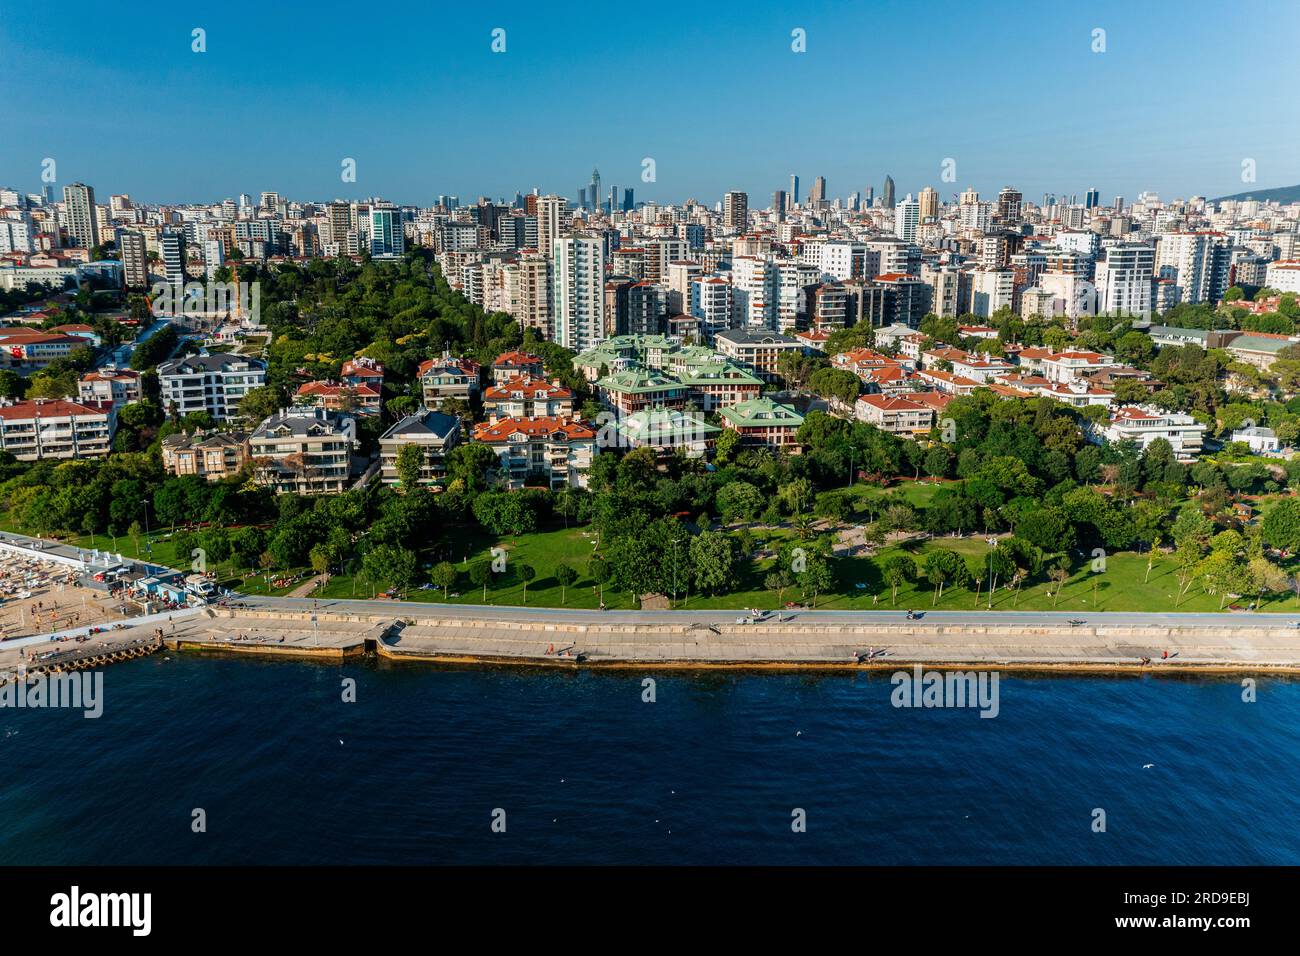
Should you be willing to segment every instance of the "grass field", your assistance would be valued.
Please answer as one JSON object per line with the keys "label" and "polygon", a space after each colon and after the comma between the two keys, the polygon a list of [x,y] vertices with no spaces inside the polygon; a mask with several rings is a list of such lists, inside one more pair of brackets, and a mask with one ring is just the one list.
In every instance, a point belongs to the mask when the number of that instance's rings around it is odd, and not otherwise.
{"label": "grass field", "polygon": [[[595,535],[587,528],[548,530],[519,537],[496,538],[478,529],[456,529],[450,539],[419,552],[420,571],[416,583],[428,582],[428,568],[438,561],[451,560],[461,574],[449,598],[439,590],[412,588],[405,598],[424,602],[596,608],[602,595],[585,571],[594,549]],[[1180,601],[1177,571],[1170,557],[1156,556],[1147,582],[1147,555],[1121,553],[1109,556],[1104,573],[1092,573],[1089,564],[1076,556],[1078,567],[1056,595],[1056,584],[1040,577],[1023,585],[1018,594],[1000,583],[990,602],[993,610],[1124,611],[1219,611],[1221,596],[1208,594],[1195,582]],[[936,605],[933,586],[922,580],[901,585],[895,604],[881,571],[884,559],[895,553],[909,553],[919,562],[930,549],[946,548],[967,556],[985,556],[989,547],[981,536],[943,538],[882,549],[876,556],[833,559],[834,590],[817,596],[817,608],[848,610],[900,608],[966,610],[990,607],[987,587],[977,595],[966,587],[947,587]],[[755,529],[756,553],[769,556],[738,562],[734,587],[727,595],[686,595],[684,576],[675,606],[700,609],[774,608],[803,599],[797,586],[779,594],[762,586],[781,544],[795,536],[791,529]],[[178,555],[166,532],[141,539],[139,550],[129,537],[79,536],[68,541],[83,548],[113,549],[125,556],[183,569],[189,567],[189,556]],[[369,580],[359,571],[360,561],[353,561],[314,595],[325,598],[369,598],[385,591],[391,582]],[[286,595],[296,586],[269,588],[262,573],[247,575],[222,567],[221,585],[248,594]],[[504,550],[508,570],[484,591],[470,583],[467,568],[475,560],[492,558],[494,547]],[[1276,593],[1265,597],[1262,610],[1300,610],[1296,597]],[[634,609],[639,606],[632,595],[605,588],[604,601],[609,608]],[[554,575],[561,563],[575,568],[578,580],[565,591]],[[512,571],[522,563],[537,570],[524,598],[524,584]],[[5,516],[0,516],[0,530],[18,531]],[[937,487],[917,485],[915,495]],[[1249,595],[1238,602],[1247,605],[1254,597]],[[309,574],[305,567],[289,573]]]}

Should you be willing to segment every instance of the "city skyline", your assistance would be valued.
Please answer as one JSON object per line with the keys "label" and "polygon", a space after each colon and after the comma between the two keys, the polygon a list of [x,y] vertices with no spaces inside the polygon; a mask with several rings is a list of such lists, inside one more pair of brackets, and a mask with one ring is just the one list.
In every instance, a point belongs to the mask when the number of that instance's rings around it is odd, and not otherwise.
{"label": "city skyline", "polygon": [[[1079,194],[1094,186],[1106,197],[1152,191],[1164,198],[1213,197],[1298,183],[1296,108],[1267,92],[1245,99],[1204,63],[1222,54],[1224,16],[1185,17],[1170,3],[1135,10],[1113,2],[1082,12],[1035,10],[1032,17],[1012,18],[988,4],[945,5],[923,25],[946,58],[933,67],[911,43],[881,44],[879,36],[905,38],[921,28],[908,8],[781,10],[770,4],[747,8],[745,19],[670,4],[652,19],[614,11],[610,35],[627,39],[586,48],[563,14],[518,7],[486,13],[426,11],[401,3],[367,14],[372,35],[407,36],[427,22],[433,54],[394,55],[385,70],[351,70],[339,81],[310,64],[367,57],[348,21],[257,8],[259,30],[248,30],[251,5],[195,14],[123,12],[106,22],[74,3],[55,17],[17,10],[0,27],[0,52],[11,66],[5,85],[13,109],[0,150],[0,181],[38,192],[45,158],[57,161],[57,184],[102,182],[149,203],[205,202],[268,190],[309,199],[385,197],[401,204],[429,205],[438,194],[500,198],[533,189],[573,198],[594,165],[607,185],[632,186],[639,201],[716,203],[730,189],[768,197],[799,174],[805,193],[823,175],[831,200],[895,179],[899,199],[931,184],[943,199],[968,187],[989,195],[1011,182],[1027,196]],[[1280,63],[1300,14],[1292,5],[1270,4],[1258,11],[1277,27],[1252,37],[1251,57]],[[281,37],[294,39],[309,63],[286,69]],[[47,96],[52,72],[61,89],[57,108],[22,108]],[[344,159],[356,160],[356,182],[339,178]],[[1011,42],[1020,60],[990,56]],[[192,30],[202,28],[204,52],[193,52]],[[1255,182],[1243,181],[1243,161],[1253,159]],[[642,179],[646,158],[654,160],[654,182]],[[505,52],[492,52],[496,28]]]}

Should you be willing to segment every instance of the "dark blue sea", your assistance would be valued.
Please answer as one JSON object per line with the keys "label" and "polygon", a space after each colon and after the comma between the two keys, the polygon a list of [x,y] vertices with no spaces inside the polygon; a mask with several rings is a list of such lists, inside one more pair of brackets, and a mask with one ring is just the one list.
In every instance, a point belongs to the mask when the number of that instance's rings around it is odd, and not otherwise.
{"label": "dark blue sea", "polygon": [[[802,675],[449,669],[361,662],[345,666],[176,655],[113,666],[104,673],[105,715],[90,721],[76,711],[0,710],[0,864],[471,864],[1300,864],[1300,682],[1262,679],[1256,703],[1243,703],[1240,683],[1233,679],[1001,677],[999,716],[982,720],[974,709],[895,709],[888,674]],[[356,679],[357,702],[342,702],[343,677]],[[655,678],[655,703],[643,702],[644,676]],[[206,811],[206,833],[191,830],[194,809]],[[1105,810],[1106,832],[1093,832],[1094,809]],[[792,832],[794,810],[806,815],[806,832]],[[505,833],[491,831],[496,809],[505,812]]]}

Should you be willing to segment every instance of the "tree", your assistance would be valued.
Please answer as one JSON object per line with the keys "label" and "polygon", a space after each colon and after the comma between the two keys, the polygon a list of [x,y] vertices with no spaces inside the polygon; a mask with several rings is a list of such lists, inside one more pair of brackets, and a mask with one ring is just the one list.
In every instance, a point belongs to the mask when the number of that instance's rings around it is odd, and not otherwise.
{"label": "tree", "polygon": [[1300,499],[1290,498],[1281,501],[1268,512],[1262,523],[1262,528],[1265,539],[1274,546],[1288,552],[1293,552],[1300,548]]}
{"label": "tree", "polygon": [[778,590],[778,604],[782,604],[784,591],[796,583],[790,570],[784,567],[780,567],[768,573],[764,579],[764,587],[769,590]]}
{"label": "tree", "polygon": [[1248,563],[1248,572],[1251,583],[1258,596],[1258,602],[1262,604],[1265,592],[1278,592],[1288,590],[1290,580],[1285,571],[1276,564],[1262,556],[1251,559]]}
{"label": "tree", "polygon": [[937,479],[946,477],[951,466],[952,454],[945,446],[936,444],[926,452],[923,461],[925,472],[932,478]]}
{"label": "tree", "polygon": [[444,593],[444,600],[448,599],[449,588],[455,585],[458,575],[457,569],[451,562],[443,561],[434,565],[430,572],[430,580],[433,585],[442,589]]}
{"label": "tree", "polygon": [[720,466],[731,463],[735,455],[741,447],[742,437],[739,432],[729,429],[724,429],[717,437],[714,448],[715,455],[714,460]]}
{"label": "tree", "polygon": [[953,551],[944,549],[929,552],[925,557],[922,566],[924,577],[935,587],[931,606],[935,606],[942,595],[943,589],[947,581],[957,579],[965,570],[965,565],[960,555]]}
{"label": "tree", "polygon": [[1053,607],[1055,608],[1064,585],[1070,576],[1069,559],[1063,556],[1048,571],[1049,578],[1054,582],[1056,586],[1053,592]]}
{"label": "tree", "polygon": [[713,594],[724,590],[732,577],[735,556],[732,539],[722,532],[705,531],[690,540],[689,554],[696,590]]}
{"label": "tree", "polygon": [[912,556],[897,554],[890,557],[884,562],[883,573],[885,580],[891,587],[891,604],[896,605],[897,592],[900,585],[915,579],[917,571],[916,563]]}
{"label": "tree", "polygon": [[1195,579],[1196,568],[1200,561],[1204,552],[1200,544],[1196,540],[1188,539],[1177,546],[1174,555],[1175,565],[1178,571],[1180,590],[1174,606],[1177,607]]}
{"label": "tree", "polygon": [[966,558],[966,581],[975,581],[975,604],[979,606],[979,597],[980,587],[984,582],[984,575],[988,573],[984,571],[984,559],[973,554]]}
{"label": "tree", "polygon": [[318,575],[322,575],[326,573],[331,563],[329,550],[327,545],[323,543],[319,543],[313,546],[309,554],[309,560],[313,571]]}
{"label": "tree", "polygon": [[724,485],[716,495],[716,506],[725,521],[737,520],[751,521],[760,512],[764,503],[764,497],[757,487],[745,481],[731,481]]}
{"label": "tree", "polygon": [[469,570],[470,581],[477,587],[481,587],[483,592],[483,599],[486,604],[486,587],[492,580],[493,574],[491,562],[485,559],[477,561],[470,565]]}
{"label": "tree", "polygon": [[527,605],[527,589],[528,583],[536,577],[536,569],[531,565],[524,563],[520,563],[515,566],[516,573],[523,585],[523,603]]}
{"label": "tree", "polygon": [[812,500],[814,492],[811,482],[804,478],[797,478],[780,487],[778,497],[786,507],[790,514],[804,514]]}
{"label": "tree", "polygon": [[828,561],[825,556],[819,553],[807,555],[803,571],[799,575],[799,581],[806,596],[810,591],[812,595],[812,607],[816,609],[818,594],[833,587],[834,578]]}
{"label": "tree", "polygon": [[578,575],[576,570],[569,565],[561,564],[555,569],[555,576],[562,588],[562,605],[567,603],[567,587],[572,585],[577,579]]}
{"label": "tree", "polygon": [[425,456],[423,447],[419,444],[412,442],[401,446],[396,456],[395,467],[403,491],[411,492],[418,487]]}
{"label": "tree", "polygon": [[372,582],[385,582],[400,592],[404,592],[410,587],[414,580],[417,562],[414,552],[394,545],[385,544],[370,548],[363,559],[363,567],[366,577]]}
{"label": "tree", "polygon": [[238,405],[239,414],[248,421],[254,423],[260,423],[278,411],[282,406],[281,395],[278,388],[269,385],[252,389],[243,396]]}
{"label": "tree", "polygon": [[611,570],[607,562],[600,555],[593,555],[587,564],[587,575],[599,586],[599,600],[602,607],[604,605],[603,596],[603,586],[609,579],[611,575]]}
{"label": "tree", "polygon": [[849,406],[853,405],[861,390],[861,381],[855,373],[847,370],[827,367],[812,374],[808,380],[808,388],[820,397],[830,400],[835,400]]}

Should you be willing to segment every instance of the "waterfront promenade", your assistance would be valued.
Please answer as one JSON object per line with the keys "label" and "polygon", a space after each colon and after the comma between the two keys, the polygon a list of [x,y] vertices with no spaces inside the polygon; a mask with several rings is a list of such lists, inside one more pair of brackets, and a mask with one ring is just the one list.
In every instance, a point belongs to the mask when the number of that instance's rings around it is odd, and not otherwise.
{"label": "waterfront promenade", "polygon": [[[539,608],[471,606],[388,601],[345,601],[252,597],[231,608],[214,607],[168,622],[161,637],[172,649],[312,657],[333,661],[370,652],[393,661],[611,667],[676,667],[831,668],[912,664],[1066,670],[1188,670],[1232,672],[1300,671],[1300,616],[1252,614],[1097,614],[1081,617],[1048,613],[925,612],[919,620],[908,620],[902,611],[864,612],[806,611],[769,612],[753,623],[737,623],[746,613],[677,611],[608,612]],[[156,632],[152,622],[96,636],[106,642],[133,640]],[[14,651],[0,646],[0,670]]]}

